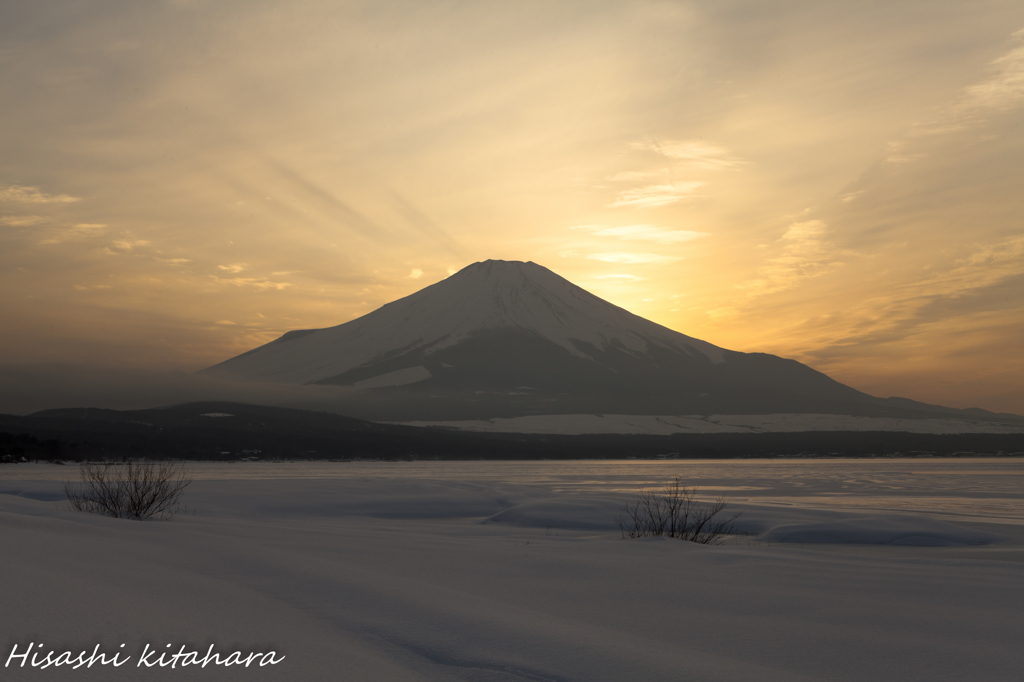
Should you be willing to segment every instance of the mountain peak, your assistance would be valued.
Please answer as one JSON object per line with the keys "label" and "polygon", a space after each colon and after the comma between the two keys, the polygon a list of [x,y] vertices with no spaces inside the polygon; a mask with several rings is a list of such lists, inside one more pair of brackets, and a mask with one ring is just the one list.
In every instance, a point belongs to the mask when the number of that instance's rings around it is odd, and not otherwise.
{"label": "mountain peak", "polygon": [[721,363],[723,349],[674,331],[633,314],[582,289],[548,269],[533,262],[488,260],[471,264],[442,281],[386,305],[358,319],[327,329],[291,331],[273,342],[210,369],[247,378],[290,383],[322,382],[383,358],[413,351],[425,356],[478,336],[507,331],[523,333],[549,341],[576,357],[592,359],[593,349],[618,348],[631,353],[645,353],[654,345]]}
{"label": "mountain peak", "polygon": [[354,320],[327,329],[292,330],[276,340],[206,370],[219,375],[259,381],[347,386],[357,390],[332,393],[333,399],[347,404],[346,412],[375,420],[485,419],[542,414],[616,414],[677,415],[821,413],[872,416],[922,416],[921,406],[902,406],[861,393],[795,361],[766,354],[729,351],[646,320],[592,294],[541,265],[530,262],[489,260],[474,263],[445,279]]}

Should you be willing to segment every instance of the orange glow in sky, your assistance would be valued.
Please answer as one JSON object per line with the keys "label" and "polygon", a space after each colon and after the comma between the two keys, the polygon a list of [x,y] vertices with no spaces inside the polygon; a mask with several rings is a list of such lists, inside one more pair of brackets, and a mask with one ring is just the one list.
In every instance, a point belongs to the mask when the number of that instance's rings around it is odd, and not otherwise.
{"label": "orange glow in sky", "polygon": [[57,3],[5,3],[0,13],[0,269],[1,365],[54,363],[191,371],[206,367],[295,329],[339,325],[485,258],[535,261],[617,305],[686,334],[734,350],[767,352],[794,358],[868,393],[1024,414],[1024,6],[1019,1],[711,2],[474,2],[200,1],[69,3],[63,12]]}

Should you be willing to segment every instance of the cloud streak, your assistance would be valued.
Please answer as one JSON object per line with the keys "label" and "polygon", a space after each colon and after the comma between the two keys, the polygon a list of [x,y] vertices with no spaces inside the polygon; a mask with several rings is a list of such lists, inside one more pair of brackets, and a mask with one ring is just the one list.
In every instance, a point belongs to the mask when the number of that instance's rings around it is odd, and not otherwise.
{"label": "cloud streak", "polygon": [[941,108],[933,120],[918,124],[912,131],[913,135],[936,135],[957,131],[969,126],[978,124],[993,113],[1013,109],[1024,103],[1024,29],[1020,29],[1013,36],[1018,45],[991,62],[989,68],[991,76],[966,88],[956,100]]}
{"label": "cloud streak", "polygon": [[687,181],[681,182],[652,185],[624,190],[618,193],[616,197],[608,206],[612,208],[628,207],[633,208],[652,208],[665,206],[677,203],[695,196],[697,191],[708,183],[700,181]]}
{"label": "cloud streak", "polygon": [[782,248],[780,254],[770,258],[756,271],[760,277],[737,286],[750,298],[754,298],[790,289],[808,279],[818,277],[842,265],[836,249],[832,248],[825,238],[827,226],[822,220],[809,220],[791,224],[776,244]]}
{"label": "cloud streak", "polygon": [[39,224],[44,222],[47,220],[41,216],[33,215],[17,215],[15,216],[6,216],[0,217],[0,224],[12,227],[25,227]]}
{"label": "cloud streak", "polygon": [[67,204],[81,201],[81,198],[64,194],[54,195],[48,194],[42,191],[37,187],[31,186],[7,185],[9,186],[0,186],[0,202],[5,202],[35,204]]}
{"label": "cloud streak", "polygon": [[674,257],[661,254],[647,253],[613,252],[609,253],[596,253],[588,254],[587,258],[593,260],[610,263],[627,264],[661,264],[673,262],[680,260],[678,257]]}
{"label": "cloud streak", "polygon": [[221,278],[211,274],[212,279],[219,284],[224,284],[239,287],[248,287],[255,291],[260,291],[273,290],[280,291],[294,285],[288,282],[278,282],[265,279],[255,278],[243,278],[239,277],[233,278]]}
{"label": "cloud streak", "polygon": [[639,150],[652,151],[666,158],[678,162],[683,168],[706,170],[723,170],[738,167],[746,162],[733,156],[724,148],[703,140],[689,140],[677,141],[667,140],[665,141],[635,142],[630,145],[631,149]]}
{"label": "cloud streak", "polygon": [[654,242],[660,244],[674,244],[692,241],[706,237],[707,233],[694,231],[678,230],[646,224],[631,225],[612,227],[601,225],[589,225],[575,226],[571,229],[583,231],[599,237],[611,237],[625,240]]}
{"label": "cloud streak", "polygon": [[147,240],[139,240],[124,239],[113,241],[109,246],[105,247],[104,252],[110,255],[121,255],[133,253],[137,248],[151,245],[151,242]]}
{"label": "cloud streak", "polygon": [[635,282],[643,281],[643,278],[634,275],[626,274],[606,274],[604,275],[596,275],[594,279],[606,279]]}
{"label": "cloud streak", "polygon": [[974,251],[928,278],[895,286],[884,296],[877,295],[855,304],[846,313],[852,322],[849,327],[836,326],[837,333],[812,354],[817,357],[830,357],[846,352],[851,348],[863,350],[875,346],[900,343],[932,326],[949,324],[952,320],[986,316],[993,312],[1008,309],[1024,310],[1024,293],[1012,294],[1024,290],[1024,237],[1016,237],[996,243],[978,246]]}

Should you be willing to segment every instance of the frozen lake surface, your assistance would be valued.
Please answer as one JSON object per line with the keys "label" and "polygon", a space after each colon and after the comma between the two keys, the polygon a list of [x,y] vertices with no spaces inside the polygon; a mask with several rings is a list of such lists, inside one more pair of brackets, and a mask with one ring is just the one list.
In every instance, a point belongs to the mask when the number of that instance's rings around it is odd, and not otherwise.
{"label": "frozen lake surface", "polygon": [[[736,505],[773,505],[806,508],[889,511],[903,511],[1003,523],[1024,523],[1024,458],[875,458],[865,459],[631,460],[537,461],[350,462],[246,462],[189,464],[196,481],[413,479],[535,486],[559,493],[634,493],[640,486],[658,487],[676,475],[699,487],[705,495],[723,496]],[[25,464],[0,468],[0,490],[6,481],[61,480],[75,477],[75,465]]]}
{"label": "frozen lake surface", "polygon": [[[179,679],[588,681],[603,680],[1018,680],[1024,660],[1024,459],[925,459],[664,461],[197,463],[184,500],[190,512],[166,523],[126,521],[68,511],[60,490],[60,480],[77,475],[75,465],[23,464],[0,467],[0,533],[5,547],[0,563],[3,663],[14,645],[44,642],[47,649],[123,648],[135,656],[125,668],[61,669],[4,668],[3,679]],[[705,499],[721,495],[741,515],[729,543],[711,547],[664,539],[622,540],[618,527],[620,511],[641,486],[659,487],[676,475],[698,486]],[[268,668],[137,669],[136,657],[146,643],[159,647],[280,652],[288,658]]]}

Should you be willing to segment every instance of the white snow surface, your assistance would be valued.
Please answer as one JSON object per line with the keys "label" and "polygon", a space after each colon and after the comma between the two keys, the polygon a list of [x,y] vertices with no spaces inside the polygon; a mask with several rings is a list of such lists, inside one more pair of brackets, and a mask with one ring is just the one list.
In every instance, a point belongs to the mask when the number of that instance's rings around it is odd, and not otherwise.
{"label": "white snow surface", "polygon": [[717,363],[723,361],[722,349],[641,318],[590,293],[541,266],[531,262],[490,260],[470,265],[446,279],[349,322],[313,332],[286,342],[269,344],[216,366],[217,370],[249,379],[288,383],[309,383],[338,375],[391,353],[423,349],[428,353],[454,345],[476,333],[507,329],[529,331],[555,343],[577,356],[586,357],[570,340],[588,342],[602,349],[613,345],[643,354],[652,343],[689,354],[701,353]]}
{"label": "white snow surface", "polygon": [[[119,520],[66,510],[59,480],[76,475],[75,466],[5,465],[0,470],[2,665],[15,644],[45,643],[45,650],[123,650],[134,657],[124,668],[2,669],[3,680],[276,680],[553,682],[800,681],[1017,681],[1024,666],[1024,524],[1023,459],[670,462],[237,463],[192,465],[197,478],[185,495],[190,513],[162,523]],[[657,484],[676,474],[703,485],[702,497],[725,494],[744,534],[719,547],[666,539],[621,539],[618,508],[633,499],[638,484]],[[287,658],[267,668],[137,669],[137,655],[147,643],[156,648],[275,652]]]}
{"label": "white snow surface", "polygon": [[1024,422],[1015,423],[971,421],[948,418],[924,419],[887,418],[824,414],[713,415],[707,416],[695,415],[673,416],[602,414],[567,414],[563,415],[534,415],[522,417],[478,420],[399,422],[411,426],[429,426],[471,431],[571,435],[598,434],[630,434],[669,435],[679,433],[749,433],[827,431],[872,431],[944,434],[973,433],[1024,433]]}
{"label": "white snow surface", "polygon": [[984,545],[999,542],[1001,538],[997,535],[959,527],[949,523],[925,518],[894,518],[890,516],[864,514],[836,520],[778,525],[762,535],[763,541],[814,544],[862,544],[916,546],[961,546]]}

